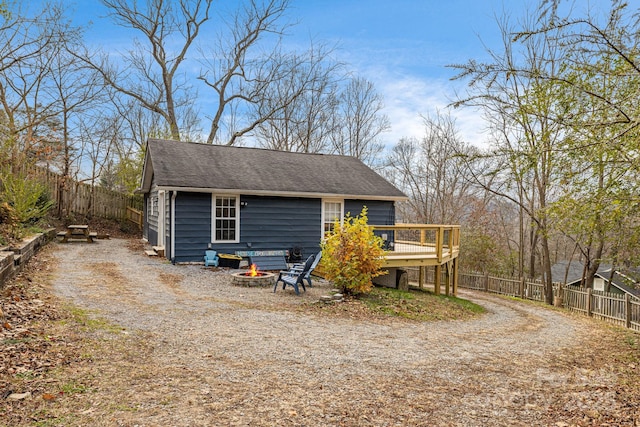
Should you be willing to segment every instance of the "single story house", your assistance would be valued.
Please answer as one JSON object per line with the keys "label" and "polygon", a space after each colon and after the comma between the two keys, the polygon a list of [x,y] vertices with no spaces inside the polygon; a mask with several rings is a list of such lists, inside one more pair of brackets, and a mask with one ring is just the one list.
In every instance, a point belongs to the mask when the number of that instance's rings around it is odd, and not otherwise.
{"label": "single story house", "polygon": [[358,159],[349,156],[299,153],[242,147],[214,145],[156,139],[148,139],[146,148],[140,192],[144,195],[145,212],[143,234],[151,245],[164,247],[165,256],[174,263],[202,261],[205,249],[214,249],[221,253],[256,251],[290,250],[294,248],[306,256],[318,252],[323,233],[332,227],[335,218],[342,218],[348,213],[355,217],[367,205],[369,223],[392,226],[395,222],[395,202],[408,199],[403,193]]}
{"label": "single story house", "polygon": [[[630,274],[625,274],[619,271],[614,271],[613,277],[611,276],[612,266],[607,264],[601,264],[594,277],[593,290],[598,291],[605,291],[610,279],[609,293],[628,294],[640,299],[640,288],[637,287],[638,283]],[[552,276],[553,282],[561,283],[565,283],[566,276],[566,286],[581,286],[584,270],[584,264],[579,261],[561,261],[552,266]]]}

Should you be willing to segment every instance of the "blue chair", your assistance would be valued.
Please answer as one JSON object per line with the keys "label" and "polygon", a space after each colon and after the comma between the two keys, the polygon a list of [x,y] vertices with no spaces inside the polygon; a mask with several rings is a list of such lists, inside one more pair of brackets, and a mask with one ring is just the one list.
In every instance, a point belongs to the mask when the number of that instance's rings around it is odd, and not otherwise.
{"label": "blue chair", "polygon": [[[317,266],[321,259],[322,255],[322,251],[320,251],[316,256],[308,271],[303,275],[303,279],[307,280],[309,287],[313,287],[311,278],[311,274]],[[304,267],[305,263],[295,263],[291,268],[291,270],[302,271]]]}
{"label": "blue chair", "polygon": [[204,262],[206,267],[211,266],[218,267],[219,261],[219,257],[217,256],[217,252],[213,250],[207,250],[205,251]]}
{"label": "blue chair", "polygon": [[315,256],[311,255],[306,261],[301,269],[297,269],[291,268],[285,271],[280,271],[278,278],[275,283],[274,288],[275,293],[279,282],[283,281],[283,289],[285,289],[287,285],[292,286],[297,294],[300,295],[299,289],[300,285],[306,293],[306,288],[304,282],[304,278],[307,273],[311,270],[311,266],[314,262]]}

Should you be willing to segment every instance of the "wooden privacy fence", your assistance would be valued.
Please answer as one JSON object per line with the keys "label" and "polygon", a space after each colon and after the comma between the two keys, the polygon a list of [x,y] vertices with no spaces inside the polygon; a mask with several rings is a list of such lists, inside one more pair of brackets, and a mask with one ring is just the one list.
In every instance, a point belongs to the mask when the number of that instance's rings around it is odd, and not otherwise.
{"label": "wooden privacy fence", "polygon": [[[628,294],[610,293],[588,289],[568,286],[554,283],[553,288],[561,306],[569,310],[584,313],[590,316],[604,320],[635,331],[640,332],[640,300]],[[544,302],[544,286],[542,282],[498,277],[474,273],[459,273],[459,287]]]}
{"label": "wooden privacy fence", "polygon": [[49,191],[51,198],[56,204],[59,214],[63,215],[76,214],[86,216],[94,216],[111,219],[127,219],[127,208],[142,209],[142,197],[135,195],[128,195],[101,187],[75,181],[41,167],[34,167],[28,172],[45,185]]}

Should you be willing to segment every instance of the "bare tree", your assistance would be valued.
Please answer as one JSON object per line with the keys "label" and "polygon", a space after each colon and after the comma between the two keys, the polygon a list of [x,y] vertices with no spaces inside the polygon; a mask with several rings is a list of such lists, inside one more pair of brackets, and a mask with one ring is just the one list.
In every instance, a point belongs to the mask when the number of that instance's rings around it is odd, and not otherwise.
{"label": "bare tree", "polygon": [[[259,126],[269,120],[289,104],[307,88],[310,77],[300,77],[307,59],[303,56],[283,53],[278,40],[288,26],[286,22],[281,23],[290,0],[270,0],[263,2],[251,0],[238,10],[228,26],[229,34],[220,36],[215,47],[207,50],[202,50],[202,70],[199,79],[215,93],[215,106],[208,116],[210,122],[207,143],[224,143],[232,146],[241,138],[251,133]],[[268,42],[267,38],[272,39],[273,47],[264,47]],[[221,135],[222,128],[226,131],[226,135]],[[275,93],[279,97],[274,100]]]}
{"label": "bare tree", "polygon": [[52,141],[55,125],[56,108],[54,99],[48,96],[50,63],[55,57],[54,47],[62,41],[66,29],[62,19],[62,10],[56,6],[44,7],[45,13],[32,17],[21,16],[21,10],[14,10],[7,13],[0,28],[0,134],[3,146],[2,155],[2,162],[15,168],[21,165],[28,159],[32,161],[42,160],[45,154],[54,157],[59,153]]}
{"label": "bare tree", "polygon": [[[535,234],[531,240],[539,243],[540,248],[546,300],[550,305],[553,301],[549,239],[551,227],[547,211],[553,198],[554,181],[558,171],[558,150],[563,143],[564,129],[553,118],[562,114],[562,103],[556,95],[561,92],[559,87],[540,75],[542,69],[546,75],[557,75],[562,66],[561,53],[551,33],[529,38],[521,45],[513,41],[513,31],[506,19],[501,24],[504,51],[500,52],[490,52],[493,61],[485,64],[474,61],[455,66],[461,71],[458,78],[470,78],[470,96],[454,105],[468,105],[482,108],[496,134],[502,136],[495,143],[494,155],[503,159],[496,163],[500,168],[486,171],[480,176],[476,175],[476,180],[483,188],[515,203],[528,217],[534,225]],[[524,197],[524,188],[529,188],[531,195]],[[493,183],[491,187],[485,184],[490,176]],[[532,249],[532,267],[535,253]],[[521,188],[513,188],[513,183]]]}
{"label": "bare tree", "polygon": [[119,67],[111,62],[105,54],[100,58],[95,58],[86,51],[80,56],[100,72],[105,81],[120,93],[131,98],[148,110],[162,118],[169,128],[171,137],[177,140],[181,139],[181,132],[195,125],[191,120],[197,115],[192,113],[193,99],[197,97],[197,92],[190,84],[182,68],[188,54],[200,32],[201,28],[209,19],[209,13],[213,0],[181,0],[177,2],[165,0],[148,0],[144,2],[132,2],[125,0],[100,0],[108,8],[110,16],[116,24],[136,31],[143,36],[143,41],[134,39],[134,47],[122,55],[123,66]]}
{"label": "bare tree", "polygon": [[340,122],[335,128],[333,139],[333,150],[340,154],[353,156],[370,165],[374,165],[378,156],[383,150],[384,146],[379,139],[381,134],[391,129],[388,117],[382,113],[384,105],[381,96],[376,92],[374,84],[361,77],[356,77],[349,80],[349,84],[343,91],[339,100],[338,114]]}
{"label": "bare tree", "polygon": [[393,149],[388,162],[388,167],[392,169],[395,183],[409,195],[413,220],[423,223],[458,223],[466,216],[468,199],[477,190],[470,185],[465,175],[467,172],[463,166],[460,155],[474,156],[478,150],[463,142],[458,135],[453,117],[439,113],[432,117],[426,116],[423,119],[425,127],[425,135],[420,139],[402,139]]}
{"label": "bare tree", "polygon": [[302,55],[296,55],[291,62],[291,72],[286,77],[274,82],[267,88],[262,100],[255,113],[255,119],[270,116],[256,127],[255,135],[260,146],[277,150],[312,153],[331,151],[330,141],[338,122],[338,90],[341,64],[335,63],[328,59],[330,51],[321,47],[313,49]]}

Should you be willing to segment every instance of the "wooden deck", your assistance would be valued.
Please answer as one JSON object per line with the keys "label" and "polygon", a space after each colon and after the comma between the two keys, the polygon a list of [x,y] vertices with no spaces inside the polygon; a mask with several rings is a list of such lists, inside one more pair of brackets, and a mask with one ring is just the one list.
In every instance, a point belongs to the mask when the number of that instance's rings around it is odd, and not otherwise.
{"label": "wooden deck", "polygon": [[393,250],[387,251],[385,267],[422,266],[432,266],[445,264],[458,256],[458,248],[454,248],[453,251],[448,248],[443,248],[440,255],[435,247],[421,246],[416,244],[400,243],[395,243]]}
{"label": "wooden deck", "polygon": [[387,267],[418,266],[433,266],[445,264],[457,258],[459,253],[460,230],[458,225],[432,225],[410,224],[397,224],[393,226],[385,226],[373,225],[374,232],[390,242],[385,265]]}
{"label": "wooden deck", "polygon": [[435,280],[434,287],[436,293],[440,293],[441,287],[441,272],[445,269],[445,279],[444,284],[446,294],[457,295],[458,273],[458,261],[460,237],[460,229],[458,225],[397,224],[393,226],[382,226],[376,225],[372,226],[375,233],[390,243],[385,260],[384,268],[391,269],[401,269],[405,267],[420,267],[419,286],[423,287],[426,275],[426,268],[433,267]]}

